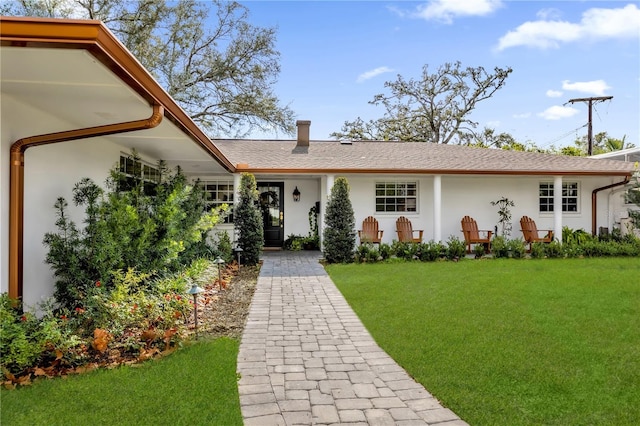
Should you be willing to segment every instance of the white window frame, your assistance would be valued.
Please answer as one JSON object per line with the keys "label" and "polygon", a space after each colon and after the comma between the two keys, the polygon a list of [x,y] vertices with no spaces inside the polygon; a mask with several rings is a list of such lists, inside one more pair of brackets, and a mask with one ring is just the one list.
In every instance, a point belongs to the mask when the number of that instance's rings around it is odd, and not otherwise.
{"label": "white window frame", "polygon": [[[386,180],[384,181],[376,181],[374,184],[374,210],[376,214],[395,214],[399,213],[406,214],[419,214],[419,186],[418,181],[404,181]],[[393,207],[393,210],[389,210],[388,207]],[[382,210],[378,209],[382,206]]]}
{"label": "white window frame", "polygon": [[197,184],[203,188],[205,194],[205,198],[207,205],[207,211],[212,208],[221,206],[223,204],[227,204],[229,207],[228,215],[224,218],[224,223],[233,223],[234,190],[234,181],[227,179],[201,179]]}
{"label": "white window frame", "polygon": [[[562,181],[562,214],[581,214],[581,202],[580,181]],[[554,182],[550,181],[544,181],[539,183],[538,202],[539,213],[544,214],[554,214]],[[570,206],[575,206],[575,210],[570,210]],[[547,207],[547,209],[543,211],[543,205]]]}
{"label": "white window frame", "polygon": [[[136,160],[130,155],[121,153],[118,168],[121,174],[128,177],[141,179],[146,188],[148,183],[154,187],[160,182],[160,172],[157,167],[146,161],[140,159]],[[127,170],[126,167],[128,161],[132,163],[133,170]],[[136,168],[139,168],[139,173],[134,173]]]}

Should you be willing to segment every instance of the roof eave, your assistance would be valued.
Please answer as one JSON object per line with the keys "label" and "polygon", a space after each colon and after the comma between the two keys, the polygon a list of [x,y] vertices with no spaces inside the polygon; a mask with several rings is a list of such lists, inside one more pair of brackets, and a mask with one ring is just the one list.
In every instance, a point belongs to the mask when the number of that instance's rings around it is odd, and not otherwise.
{"label": "roof eave", "polygon": [[225,155],[220,151],[175,101],[155,80],[151,75],[101,21],[55,19],[47,18],[0,17],[0,42],[2,46],[32,47],[70,49],[85,49],[106,66],[135,91],[152,105],[157,104],[164,106],[164,115],[207,152],[215,160],[229,172],[235,172],[235,168]]}

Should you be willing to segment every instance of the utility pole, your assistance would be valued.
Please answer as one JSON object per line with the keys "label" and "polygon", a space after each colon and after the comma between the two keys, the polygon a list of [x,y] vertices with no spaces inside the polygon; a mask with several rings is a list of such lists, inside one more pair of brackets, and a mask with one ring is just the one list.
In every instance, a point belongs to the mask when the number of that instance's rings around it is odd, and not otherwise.
{"label": "utility pole", "polygon": [[594,103],[600,102],[612,99],[614,96],[605,96],[603,97],[597,97],[581,98],[571,99],[566,103],[584,102],[588,102],[588,155],[591,156],[593,149],[593,141],[592,118],[592,107]]}

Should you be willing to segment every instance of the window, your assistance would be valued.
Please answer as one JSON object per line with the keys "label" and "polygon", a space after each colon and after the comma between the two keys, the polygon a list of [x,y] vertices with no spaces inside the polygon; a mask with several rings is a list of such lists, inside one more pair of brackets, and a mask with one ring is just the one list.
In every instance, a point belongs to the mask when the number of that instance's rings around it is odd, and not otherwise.
{"label": "window", "polygon": [[128,191],[135,187],[136,183],[143,181],[144,193],[151,196],[154,192],[160,180],[160,174],[159,169],[130,156],[122,155],[120,157],[120,172],[125,176],[119,183],[119,189],[122,191]]}
{"label": "window", "polygon": [[205,194],[205,199],[207,203],[207,210],[211,210],[211,208],[219,207],[223,204],[228,204],[229,206],[228,215],[224,218],[224,223],[232,223],[233,221],[232,213],[234,200],[234,190],[233,181],[222,180],[216,181],[207,180],[205,181],[200,181],[199,185],[203,187]]}
{"label": "window", "polygon": [[[578,212],[579,190],[579,186],[577,182],[563,182],[562,187],[562,212]],[[539,212],[554,212],[554,184],[551,182],[541,182],[539,188]]]}
{"label": "window", "polygon": [[417,182],[377,182],[375,185],[375,212],[417,212]]}

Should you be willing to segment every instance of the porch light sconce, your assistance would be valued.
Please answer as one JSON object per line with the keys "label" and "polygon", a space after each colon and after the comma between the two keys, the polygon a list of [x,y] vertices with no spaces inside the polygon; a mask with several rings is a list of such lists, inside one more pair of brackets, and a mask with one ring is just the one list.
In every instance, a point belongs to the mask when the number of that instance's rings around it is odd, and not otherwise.
{"label": "porch light sconce", "polygon": [[296,202],[300,201],[300,198],[301,194],[297,187],[298,186],[296,186],[293,192],[293,198],[294,202]]}
{"label": "porch light sconce", "polygon": [[194,310],[194,317],[195,337],[197,341],[198,339],[198,321],[197,310],[198,312],[197,298],[200,293],[204,292],[205,291],[196,284],[193,284],[191,288],[187,293],[193,296]]}

